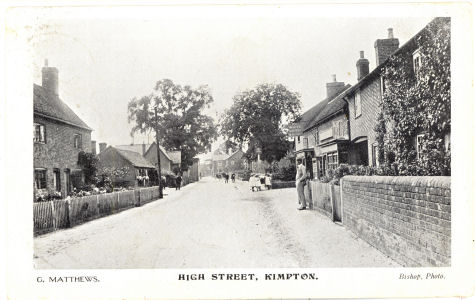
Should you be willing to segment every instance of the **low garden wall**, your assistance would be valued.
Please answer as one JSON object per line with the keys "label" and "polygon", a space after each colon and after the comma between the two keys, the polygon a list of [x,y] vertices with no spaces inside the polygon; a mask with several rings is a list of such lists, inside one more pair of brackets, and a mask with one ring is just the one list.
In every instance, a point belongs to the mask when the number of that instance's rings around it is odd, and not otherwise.
{"label": "low garden wall", "polygon": [[404,266],[413,267],[450,266],[451,258],[451,198],[450,177],[415,177],[369,176],[346,176],[341,179],[343,225],[352,231],[361,238]]}
{"label": "low garden wall", "polygon": [[154,200],[158,199],[159,191],[158,187],[145,188],[127,191],[93,195],[89,196],[59,200],[33,203],[34,234],[37,235],[53,231],[58,229],[71,227],[100,217],[116,213],[129,208],[143,205]]}
{"label": "low garden wall", "polygon": [[296,188],[295,181],[279,181],[273,180],[272,182],[271,180],[272,189],[292,188]]}

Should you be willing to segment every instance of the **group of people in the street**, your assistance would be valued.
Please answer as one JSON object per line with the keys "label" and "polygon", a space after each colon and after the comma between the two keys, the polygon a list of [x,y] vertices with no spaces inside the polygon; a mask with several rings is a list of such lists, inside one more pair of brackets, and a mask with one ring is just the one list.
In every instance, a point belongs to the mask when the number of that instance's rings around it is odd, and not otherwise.
{"label": "group of people in the street", "polygon": [[230,175],[227,173],[223,173],[222,176],[223,179],[224,177],[224,182],[226,183],[230,182],[229,181],[230,176],[233,183],[234,183],[236,178],[236,177],[235,173],[233,173]]}
{"label": "group of people in the street", "polygon": [[260,191],[264,189],[270,190],[272,186],[271,181],[271,175],[267,173],[265,175],[259,174],[251,174],[250,178],[249,179],[249,186],[252,191]]}

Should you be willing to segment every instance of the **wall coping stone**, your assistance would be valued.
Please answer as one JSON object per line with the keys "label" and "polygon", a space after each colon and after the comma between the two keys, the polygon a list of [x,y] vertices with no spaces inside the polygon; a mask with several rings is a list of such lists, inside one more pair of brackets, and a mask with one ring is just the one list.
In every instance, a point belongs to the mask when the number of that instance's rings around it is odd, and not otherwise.
{"label": "wall coping stone", "polygon": [[417,186],[421,186],[443,188],[450,189],[451,185],[451,176],[359,176],[350,175],[342,177],[342,182],[359,182],[366,183],[385,184],[394,185]]}

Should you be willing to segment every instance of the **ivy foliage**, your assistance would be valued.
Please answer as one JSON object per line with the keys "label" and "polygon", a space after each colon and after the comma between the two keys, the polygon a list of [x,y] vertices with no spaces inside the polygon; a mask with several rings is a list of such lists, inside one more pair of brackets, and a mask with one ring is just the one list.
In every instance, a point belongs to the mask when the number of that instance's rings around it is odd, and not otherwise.
{"label": "ivy foliage", "polygon": [[[380,159],[384,164],[394,166],[397,171],[397,175],[408,175],[427,176],[450,175],[450,148],[446,149],[445,136],[450,133],[451,119],[451,75],[450,64],[451,58],[450,37],[450,18],[438,18],[433,21],[413,40],[409,42],[408,48],[413,51],[401,51],[389,58],[382,70],[382,75],[384,79],[384,88],[382,104],[382,114],[375,128],[380,151]],[[417,48],[420,54],[420,67],[415,70],[413,64],[413,53]],[[416,135],[422,135],[421,150],[418,158],[416,148]]]}

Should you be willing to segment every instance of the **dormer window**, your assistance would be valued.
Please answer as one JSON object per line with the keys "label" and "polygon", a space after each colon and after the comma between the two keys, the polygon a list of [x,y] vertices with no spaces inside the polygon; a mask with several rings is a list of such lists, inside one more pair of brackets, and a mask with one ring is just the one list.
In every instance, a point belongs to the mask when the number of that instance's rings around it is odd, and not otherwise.
{"label": "dormer window", "polygon": [[417,49],[417,50],[413,52],[413,62],[414,74],[416,75],[416,79],[418,76],[419,71],[420,73],[421,63],[421,56],[420,49]]}

